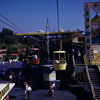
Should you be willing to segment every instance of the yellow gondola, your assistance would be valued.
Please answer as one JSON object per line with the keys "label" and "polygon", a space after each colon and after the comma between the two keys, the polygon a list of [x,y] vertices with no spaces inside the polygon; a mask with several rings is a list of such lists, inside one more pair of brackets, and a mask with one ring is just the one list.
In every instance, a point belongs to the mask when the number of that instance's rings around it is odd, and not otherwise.
{"label": "yellow gondola", "polygon": [[54,68],[56,71],[65,70],[66,70],[67,63],[66,60],[66,52],[64,51],[56,51],[52,52],[54,53],[54,63],[53,61]]}

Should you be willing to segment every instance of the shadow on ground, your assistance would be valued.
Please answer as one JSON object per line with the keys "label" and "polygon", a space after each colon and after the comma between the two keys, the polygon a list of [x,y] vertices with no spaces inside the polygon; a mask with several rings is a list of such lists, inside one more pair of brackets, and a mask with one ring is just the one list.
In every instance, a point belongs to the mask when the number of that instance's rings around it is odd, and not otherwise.
{"label": "shadow on ground", "polygon": [[66,90],[71,92],[72,93],[79,98],[77,99],[79,100],[93,100],[93,97],[91,93],[86,91],[83,87],[74,87],[68,86],[64,88],[59,88],[60,91]]}

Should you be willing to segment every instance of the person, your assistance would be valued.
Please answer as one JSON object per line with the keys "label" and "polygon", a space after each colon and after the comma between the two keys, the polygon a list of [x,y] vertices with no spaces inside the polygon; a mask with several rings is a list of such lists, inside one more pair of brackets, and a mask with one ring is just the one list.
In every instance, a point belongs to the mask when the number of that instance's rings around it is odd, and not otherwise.
{"label": "person", "polygon": [[50,86],[50,92],[49,90],[50,96],[55,96],[54,84],[52,83]]}
{"label": "person", "polygon": [[4,100],[9,100],[9,96],[7,95]]}
{"label": "person", "polygon": [[61,56],[61,60],[64,60],[63,56],[62,58]]}
{"label": "person", "polygon": [[59,60],[55,60],[55,63],[60,63]]}
{"label": "person", "polygon": [[25,90],[25,96],[27,97],[28,85],[28,83],[26,82],[24,82]]}
{"label": "person", "polygon": [[53,84],[54,92],[55,90],[55,81],[53,81],[52,86]]}
{"label": "person", "polygon": [[2,62],[2,66],[4,66],[5,62],[3,60]]}
{"label": "person", "polygon": [[31,86],[29,85],[28,84],[27,96],[28,96],[28,100],[30,100],[30,94],[32,90]]}
{"label": "person", "polygon": [[29,100],[30,100],[30,93],[32,90],[31,86],[26,82],[24,82],[25,88],[25,94],[28,99]]}
{"label": "person", "polygon": [[10,82],[14,82],[15,76],[13,71],[9,76],[9,78]]}
{"label": "person", "polygon": [[37,55],[35,53],[34,57],[35,61],[37,59]]}
{"label": "person", "polygon": [[14,81],[13,80],[13,76],[11,74],[9,77],[10,82]]}
{"label": "person", "polygon": [[95,99],[96,100],[98,100],[96,96]]}

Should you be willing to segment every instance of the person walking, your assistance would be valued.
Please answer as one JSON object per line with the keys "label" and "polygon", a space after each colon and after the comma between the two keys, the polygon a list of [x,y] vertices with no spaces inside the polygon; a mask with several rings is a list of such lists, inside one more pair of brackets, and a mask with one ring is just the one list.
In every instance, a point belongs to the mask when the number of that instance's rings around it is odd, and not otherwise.
{"label": "person walking", "polygon": [[28,96],[28,100],[30,100],[30,96],[32,89],[30,85],[28,85],[27,96]]}
{"label": "person walking", "polygon": [[28,83],[26,82],[24,82],[25,90],[25,96],[27,97],[28,85]]}
{"label": "person walking", "polygon": [[55,87],[53,83],[50,85],[50,90],[49,93],[50,91],[50,96],[55,96]]}
{"label": "person walking", "polygon": [[55,81],[53,81],[52,86],[53,84],[54,92],[55,90]]}
{"label": "person walking", "polygon": [[26,82],[24,82],[25,88],[25,94],[28,99],[29,100],[30,100],[30,93],[32,90],[31,86]]}

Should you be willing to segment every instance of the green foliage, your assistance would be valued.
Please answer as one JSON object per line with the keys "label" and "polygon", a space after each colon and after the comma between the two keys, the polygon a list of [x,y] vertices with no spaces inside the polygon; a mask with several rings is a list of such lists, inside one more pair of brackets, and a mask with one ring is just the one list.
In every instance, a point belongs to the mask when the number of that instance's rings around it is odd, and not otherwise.
{"label": "green foliage", "polygon": [[7,47],[7,51],[8,55],[12,53],[18,53],[18,50],[16,46],[14,45],[8,45]]}
{"label": "green foliage", "polygon": [[8,57],[4,57],[4,61],[9,61],[9,57],[7,56]]}
{"label": "green foliage", "polygon": [[5,44],[12,44],[16,43],[16,37],[14,36],[5,36]]}
{"label": "green foliage", "polygon": [[5,44],[0,42],[0,49],[6,49],[6,45]]}
{"label": "green foliage", "polygon": [[17,44],[17,49],[23,49],[28,47],[28,45],[20,43]]}
{"label": "green foliage", "polygon": [[16,59],[18,57],[15,55],[11,55],[10,57],[9,55],[9,59]]}

